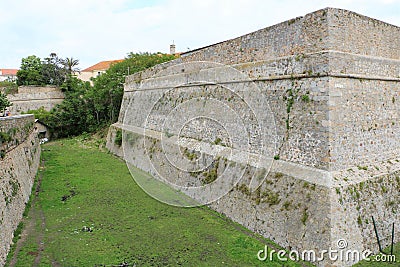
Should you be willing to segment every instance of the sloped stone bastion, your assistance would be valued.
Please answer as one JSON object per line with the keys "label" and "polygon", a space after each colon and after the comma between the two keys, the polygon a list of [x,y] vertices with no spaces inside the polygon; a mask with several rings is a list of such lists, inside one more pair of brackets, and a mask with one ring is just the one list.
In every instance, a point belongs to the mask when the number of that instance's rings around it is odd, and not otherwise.
{"label": "sloped stone bastion", "polygon": [[[400,28],[383,22],[341,9],[326,8],[243,36],[185,53],[178,59],[127,77],[119,121],[110,127],[107,146],[113,153],[125,158],[128,164],[140,168],[174,188],[224,214],[233,220],[291,250],[313,250],[319,253],[330,248],[362,251],[378,249],[372,222],[373,215],[384,247],[391,243],[391,226],[395,222],[395,241],[400,241],[400,118]],[[157,194],[157,190],[146,186],[146,181],[137,181],[148,193],[169,204],[192,205]],[[358,260],[325,259],[315,262],[319,265],[347,266]]]}

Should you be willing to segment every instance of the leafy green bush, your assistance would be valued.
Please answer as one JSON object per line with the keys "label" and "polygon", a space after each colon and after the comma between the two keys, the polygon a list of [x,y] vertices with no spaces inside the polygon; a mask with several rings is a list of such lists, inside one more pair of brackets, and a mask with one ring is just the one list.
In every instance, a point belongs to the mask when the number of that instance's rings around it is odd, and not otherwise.
{"label": "leafy green bush", "polygon": [[0,92],[0,113],[4,113],[4,110],[8,107],[12,106],[12,103],[8,100],[6,95],[4,93]]}
{"label": "leafy green bush", "polygon": [[0,84],[0,92],[1,92],[7,95],[9,94],[13,94],[17,93],[18,89],[18,85],[16,83],[7,81],[1,81]]}

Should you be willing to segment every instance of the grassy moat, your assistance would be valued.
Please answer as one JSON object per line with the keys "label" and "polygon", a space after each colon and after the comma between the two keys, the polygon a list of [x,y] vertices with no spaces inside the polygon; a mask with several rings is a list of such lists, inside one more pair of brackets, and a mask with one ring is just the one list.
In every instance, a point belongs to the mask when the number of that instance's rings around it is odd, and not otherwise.
{"label": "grassy moat", "polygon": [[[312,266],[307,263],[271,261],[259,261],[256,253],[267,245],[272,248],[280,249],[268,240],[254,234],[228,219],[205,207],[191,208],[178,208],[161,203],[144,193],[132,178],[125,162],[98,148],[105,141],[82,137],[61,140],[42,145],[42,163],[31,198],[32,205],[24,219],[21,238],[9,254],[7,266],[232,266]],[[357,266],[387,266],[375,263]],[[139,169],[135,175],[142,175]],[[396,251],[400,250],[398,245]]]}

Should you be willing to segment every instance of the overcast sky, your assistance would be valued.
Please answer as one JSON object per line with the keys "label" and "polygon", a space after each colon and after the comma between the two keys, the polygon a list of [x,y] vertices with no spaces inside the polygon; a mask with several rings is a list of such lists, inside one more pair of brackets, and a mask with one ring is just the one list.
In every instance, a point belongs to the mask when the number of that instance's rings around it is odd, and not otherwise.
{"label": "overcast sky", "polygon": [[169,46],[174,40],[178,52],[183,52],[242,35],[329,6],[351,10],[395,25],[400,26],[400,0],[338,0],[334,1],[280,0],[276,1],[256,0],[65,0],[61,1],[49,0],[14,0],[10,1],[0,0],[1,5],[0,10],[1,39],[0,44],[0,68],[19,68],[21,59],[32,54],[43,58],[54,52],[63,57],[73,57],[80,60],[79,68],[83,69],[100,61],[123,58],[130,52],[169,52]]}

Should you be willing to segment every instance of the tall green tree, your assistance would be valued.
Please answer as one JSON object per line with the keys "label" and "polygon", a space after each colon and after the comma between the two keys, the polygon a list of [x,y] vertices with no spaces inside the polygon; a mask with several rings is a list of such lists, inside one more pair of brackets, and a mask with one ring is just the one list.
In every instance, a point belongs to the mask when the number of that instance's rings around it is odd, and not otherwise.
{"label": "tall green tree", "polygon": [[96,124],[93,120],[87,98],[87,93],[90,89],[90,83],[79,80],[75,77],[71,77],[68,81],[70,90],[65,91],[65,98],[63,102],[51,110],[51,116],[47,116],[45,123],[49,124],[53,129],[57,137],[63,137],[77,135],[83,132],[89,132],[94,130]]}
{"label": "tall green tree", "polygon": [[64,66],[64,60],[61,58],[55,53],[52,53],[42,61],[42,69],[41,73],[45,84],[52,85],[61,86],[64,82],[66,80],[67,72],[66,68]]}
{"label": "tall green tree", "polygon": [[127,58],[123,61],[113,65],[103,74],[94,79],[93,92],[90,92],[91,96],[91,102],[93,106],[93,111],[95,112],[94,117],[98,118],[98,122],[114,123],[118,118],[119,112],[121,105],[123,94],[123,86],[126,76],[144,70],[153,66],[176,58],[176,56],[158,53],[129,53]]}
{"label": "tall green tree", "polygon": [[18,85],[51,85],[60,86],[66,81],[67,81],[74,72],[78,71],[77,65],[79,64],[79,60],[72,58],[72,57],[64,59],[60,57],[55,53],[51,53],[50,55],[42,60],[38,57],[33,55],[22,59],[20,70],[17,73],[17,81]]}
{"label": "tall green tree", "polygon": [[8,99],[6,95],[4,93],[0,92],[0,113],[1,111],[4,117],[5,113],[5,109],[8,107],[12,106],[12,104]]}
{"label": "tall green tree", "polygon": [[68,58],[68,57],[63,60],[63,63],[68,75],[73,75],[74,73],[79,71],[79,68],[76,67],[79,65],[79,60],[75,59],[72,57]]}
{"label": "tall green tree", "polygon": [[21,65],[20,69],[17,73],[17,84],[20,85],[42,85],[44,82],[42,74],[42,66],[41,59],[35,55],[31,55],[21,60]]}

